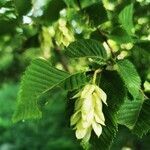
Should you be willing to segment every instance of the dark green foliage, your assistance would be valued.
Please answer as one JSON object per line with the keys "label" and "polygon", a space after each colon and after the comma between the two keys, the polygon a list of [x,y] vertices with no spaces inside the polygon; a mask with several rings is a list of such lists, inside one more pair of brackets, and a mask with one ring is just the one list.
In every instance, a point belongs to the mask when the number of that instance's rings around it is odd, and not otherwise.
{"label": "dark green foliage", "polygon": [[10,127],[12,123],[11,121],[12,115],[12,113],[15,109],[15,105],[14,101],[16,98],[16,94],[18,91],[18,87],[17,83],[13,83],[13,82],[11,83],[6,83],[2,85],[1,84],[0,97],[0,109],[1,107],[0,116],[0,127]]}
{"label": "dark green foliage", "polygon": [[[147,48],[145,47],[144,49],[139,47],[133,47],[132,52],[132,56],[131,54],[130,59],[136,67],[142,79],[145,79],[147,75],[147,74],[149,71],[150,58],[149,55],[150,55],[148,51],[149,48]],[[141,45],[143,45],[142,43]]]}
{"label": "dark green foliage", "polygon": [[133,3],[131,3],[131,4],[127,6],[120,12],[119,16],[119,20],[122,26],[127,32],[130,36],[131,35],[133,34],[133,26],[134,28],[133,21]]}
{"label": "dark green foliage", "polygon": [[101,77],[101,81],[99,85],[107,94],[108,100],[107,99],[108,105],[109,107],[110,105],[110,109],[114,112],[118,111],[118,110],[123,103],[126,96],[126,89],[124,84],[121,79],[117,73],[118,72],[112,71],[107,71],[103,73]]}
{"label": "dark green foliage", "polygon": [[92,143],[91,148],[93,150],[105,150],[110,149],[111,145],[112,144],[118,130],[118,129],[115,116],[114,115],[111,111],[106,105],[103,109],[105,114],[106,120],[106,126],[103,127],[103,131],[101,137],[99,138],[95,137],[97,136],[95,135],[94,134],[91,140],[91,145]]}
{"label": "dark green foliage", "polygon": [[142,101],[136,100],[133,101],[126,99],[124,104],[121,107],[118,113],[117,118],[118,119],[118,123],[126,126],[131,129],[133,128],[139,115],[142,105]]}
{"label": "dark green foliage", "polygon": [[[87,145],[79,140],[75,140],[74,130],[70,129],[70,117],[73,113],[75,100],[71,98],[84,87],[87,83],[96,83],[106,93],[108,106],[102,105],[106,126],[103,126],[102,133],[98,139],[93,131],[89,142],[91,150],[118,150],[128,148],[130,149],[149,150],[150,112],[149,110],[150,106],[149,100],[150,92],[150,72],[149,68],[150,62],[149,46],[150,26],[148,1],[144,1],[140,2],[136,1],[94,0],[43,0],[45,1],[35,0],[0,0],[0,7],[0,88],[0,149],[11,149],[22,150],[61,150],[77,150],[84,149],[78,144],[81,142],[85,149]],[[25,72],[21,80],[20,88],[18,93],[18,83],[24,71]],[[15,124],[10,120],[14,111],[13,122],[21,121]],[[137,138],[142,136],[142,139]],[[17,103],[15,107],[16,99]],[[34,119],[41,118],[38,120]]]}
{"label": "dark green foliage", "polygon": [[130,43],[134,43],[134,39],[129,35],[128,35],[126,31],[119,27],[117,28],[116,28],[111,32],[113,33],[109,36],[111,40],[112,38],[115,42],[116,40],[118,44],[127,43],[132,42]]}
{"label": "dark green foliage", "polygon": [[22,80],[22,82],[18,98],[18,106],[13,118],[14,122],[21,120],[32,118],[40,118],[41,116],[42,115],[38,105],[38,98],[47,92],[61,84],[63,85],[65,89],[69,90],[73,90],[80,87],[82,85],[86,83],[86,78],[85,74],[81,73],[70,75],[69,73],[53,68],[49,62],[43,59],[35,59],[29,67],[26,72]]}
{"label": "dark green foliage", "polygon": [[[63,1],[64,0],[50,0],[44,9],[44,13],[43,13],[42,17],[40,17],[39,21],[40,21],[42,20],[44,24],[50,24],[55,21],[59,18],[59,13],[61,9],[62,11],[63,7],[64,9],[66,5],[65,4]],[[56,15],[51,15],[54,14]]]}
{"label": "dark green foliage", "polygon": [[79,73],[77,73],[72,75],[71,77],[67,78],[63,84],[63,88],[69,91],[76,90],[74,89],[79,89],[79,88],[87,83],[88,83],[87,78],[85,72],[81,73],[83,72]]}
{"label": "dark green foliage", "polygon": [[22,16],[27,14],[32,7],[32,5],[31,0],[23,1],[18,0],[14,0],[15,5],[16,9],[17,12],[19,16]]}
{"label": "dark green foliage", "polygon": [[107,58],[106,52],[103,46],[95,40],[91,40],[92,39],[88,40],[82,40],[76,41],[70,44],[66,49],[66,55],[67,55],[72,58],[88,57],[91,58],[97,57],[101,59],[102,59],[102,61],[106,60]]}
{"label": "dark green foliage", "polygon": [[[103,6],[104,5],[100,2],[97,3],[85,8],[85,9],[82,10],[85,11],[85,12],[88,16],[91,21],[91,24],[95,26],[96,27],[107,20],[107,13]],[[102,11],[99,11],[100,10]]]}
{"label": "dark green foliage", "polygon": [[136,134],[141,137],[148,132],[150,128],[149,127],[150,123],[149,112],[150,114],[149,107],[149,100],[141,100],[142,98],[140,97],[136,99],[138,100],[131,101],[127,99],[126,100],[124,104],[121,107],[117,115],[117,117],[118,123],[127,126],[130,130],[131,128],[132,132]]}
{"label": "dark green foliage", "polygon": [[53,68],[49,62],[43,59],[35,59],[32,64],[28,69],[23,78],[22,83],[19,94],[18,103],[18,107],[13,120],[16,121],[31,118],[40,118],[41,116],[41,112],[38,107],[37,102],[38,97],[43,93],[55,87],[65,80],[69,75],[69,74],[62,71],[56,70],[58,69]]}
{"label": "dark green foliage", "polygon": [[127,60],[120,60],[122,61],[118,61],[116,67],[117,70],[119,74],[123,80],[130,94],[135,98],[138,96],[140,88],[141,82],[141,80],[135,68],[131,62]]}
{"label": "dark green foliage", "polygon": [[149,110],[150,106],[150,100],[148,99],[144,101],[140,112],[139,115],[139,116],[135,124],[133,129],[133,133],[134,133],[141,137],[147,133],[148,131],[149,133],[150,127],[150,116],[149,118],[150,114],[150,108]]}

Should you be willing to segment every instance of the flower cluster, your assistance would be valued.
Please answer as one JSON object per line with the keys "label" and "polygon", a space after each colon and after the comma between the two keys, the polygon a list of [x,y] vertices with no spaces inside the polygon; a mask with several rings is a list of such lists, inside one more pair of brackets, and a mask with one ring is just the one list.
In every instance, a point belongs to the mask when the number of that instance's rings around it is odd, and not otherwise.
{"label": "flower cluster", "polygon": [[102,102],[106,104],[107,105],[106,101],[107,97],[105,92],[95,84],[87,84],[80,92],[76,94],[73,98],[77,98],[75,105],[74,113],[71,117],[71,125],[75,127],[74,128],[76,131],[76,135],[77,139],[81,139],[86,142],[88,142],[91,136],[91,132],[93,129],[95,133],[98,137],[101,135],[102,131],[102,125],[105,126],[105,119],[104,115],[102,111]]}

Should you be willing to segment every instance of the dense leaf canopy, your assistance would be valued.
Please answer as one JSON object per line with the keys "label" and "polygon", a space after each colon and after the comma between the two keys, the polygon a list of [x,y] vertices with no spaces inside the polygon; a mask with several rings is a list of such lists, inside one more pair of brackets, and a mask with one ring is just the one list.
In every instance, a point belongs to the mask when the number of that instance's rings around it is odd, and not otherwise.
{"label": "dense leaf canopy", "polygon": [[[138,137],[143,138],[149,134],[150,128],[150,103],[149,99],[150,93],[150,27],[150,11],[149,13],[150,3],[148,0],[135,0],[128,1],[118,0],[114,1],[110,0],[58,0],[25,0],[6,0],[0,0],[0,79],[1,83],[0,100],[1,111],[0,112],[0,127],[9,129],[15,126],[21,126],[24,121],[31,125],[30,129],[40,136],[43,134],[42,142],[44,142],[46,136],[51,139],[51,143],[48,142],[44,148],[38,139],[37,145],[29,148],[31,144],[24,146],[15,146],[14,149],[48,149],[52,147],[53,150],[57,149],[81,149],[104,150],[113,149],[116,143],[113,141],[119,140],[119,134],[123,134],[121,129],[130,130],[134,140]],[[70,123],[70,118],[73,113],[78,113],[75,122],[79,125],[72,130],[81,131],[80,137],[84,137],[82,133],[88,133],[89,140],[85,142],[85,139],[80,138],[79,142],[75,139],[74,131],[71,130]],[[94,92],[90,87],[86,93],[82,92],[86,85],[95,86],[99,87],[99,103],[93,98]],[[117,145],[118,150],[124,147],[130,147],[136,149],[136,144],[132,141],[128,141],[121,146]],[[93,122],[98,119],[102,119],[105,125],[101,126],[99,121],[95,126]],[[37,132],[33,127],[38,119]],[[81,125],[81,119],[89,125]],[[149,150],[150,148],[142,145],[142,149]],[[105,115],[96,117],[94,113]],[[95,135],[101,131],[98,131],[102,127],[100,136]],[[59,140],[59,132],[63,138]],[[5,94],[5,87],[9,93]],[[0,145],[4,141],[0,139]],[[107,102],[104,103],[104,96]],[[89,115],[85,110],[89,110]],[[12,116],[13,123],[10,121]],[[43,132],[39,132],[42,128]],[[12,98],[7,95],[12,95]],[[4,102],[8,99],[7,103]],[[94,121],[90,122],[90,119]]]}

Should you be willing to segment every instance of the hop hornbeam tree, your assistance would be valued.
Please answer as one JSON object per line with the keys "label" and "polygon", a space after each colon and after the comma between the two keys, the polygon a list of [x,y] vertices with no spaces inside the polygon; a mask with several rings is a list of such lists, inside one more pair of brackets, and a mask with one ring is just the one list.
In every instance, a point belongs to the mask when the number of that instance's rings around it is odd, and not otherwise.
{"label": "hop hornbeam tree", "polygon": [[[67,104],[66,110],[68,117],[68,122],[75,133],[76,138],[80,141],[84,149],[101,150],[105,150],[110,149],[111,145],[116,137],[119,125],[124,125],[134,134],[141,137],[150,131],[150,102],[149,98],[150,86],[150,74],[149,70],[150,60],[149,50],[150,25],[150,21],[148,17],[149,13],[149,3],[146,1],[141,2],[137,1],[126,1],[120,0],[116,1],[102,0],[93,0],[89,1],[83,0],[59,0],[61,1],[54,0],[46,1],[41,3],[37,1],[32,0],[28,6],[24,7],[24,3],[20,3],[17,0],[13,3],[8,1],[9,5],[4,2],[0,2],[3,7],[3,11],[0,15],[7,26],[9,18],[14,26],[10,29],[12,33],[17,30],[17,34],[14,38],[18,39],[18,33],[24,35],[21,40],[23,45],[32,39],[38,41],[34,47],[39,47],[38,58],[34,58],[26,70],[22,78],[21,83],[20,90],[18,94],[17,107],[12,118],[14,122],[30,119],[38,119],[42,117],[42,107],[48,103],[47,98],[48,94],[54,89],[60,89],[67,92],[67,97],[66,102]],[[41,100],[45,104],[41,106]],[[21,51],[24,47],[19,50]]]}

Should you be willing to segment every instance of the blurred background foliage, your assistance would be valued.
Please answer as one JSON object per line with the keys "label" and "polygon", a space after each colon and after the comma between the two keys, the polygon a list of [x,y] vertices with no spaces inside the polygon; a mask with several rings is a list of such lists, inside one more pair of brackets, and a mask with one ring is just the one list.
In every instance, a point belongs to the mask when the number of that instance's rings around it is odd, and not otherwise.
{"label": "blurred background foliage", "polygon": [[[32,59],[36,57],[43,57],[50,60],[52,64],[58,68],[72,72],[85,69],[87,62],[84,60],[72,61],[68,61],[64,53],[63,49],[76,39],[85,38],[92,38],[104,42],[104,38],[108,37],[107,40],[114,49],[116,53],[120,53],[119,57],[129,57],[136,67],[142,79],[142,83],[143,89],[148,96],[150,95],[150,57],[149,53],[150,45],[149,40],[150,42],[150,0],[136,0],[134,7],[134,34],[134,40],[137,44],[134,46],[133,38],[127,35],[125,31],[120,28],[117,17],[118,13],[127,5],[132,1],[114,0],[89,0],[34,0],[0,0],[0,150],[78,150],[82,149],[76,140],[73,132],[69,127],[66,121],[65,112],[66,107],[65,102],[66,93],[62,90],[58,89],[49,94],[47,99],[48,103],[44,104],[43,116],[42,120],[23,121],[13,125],[11,118],[16,106],[16,99],[20,80],[24,71]],[[129,130],[122,126],[120,126],[117,138],[113,145],[112,150],[150,150],[150,134],[145,135],[142,140],[131,134]],[[98,33],[97,28],[101,30],[106,36]]]}

